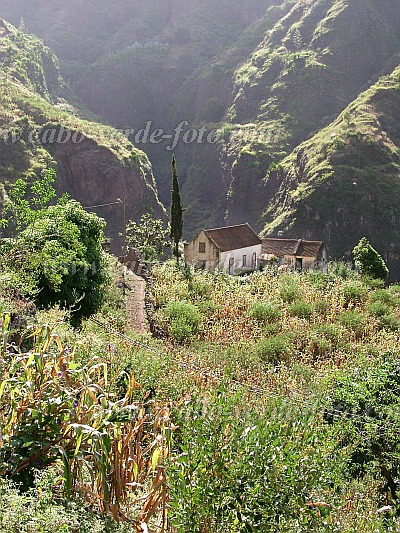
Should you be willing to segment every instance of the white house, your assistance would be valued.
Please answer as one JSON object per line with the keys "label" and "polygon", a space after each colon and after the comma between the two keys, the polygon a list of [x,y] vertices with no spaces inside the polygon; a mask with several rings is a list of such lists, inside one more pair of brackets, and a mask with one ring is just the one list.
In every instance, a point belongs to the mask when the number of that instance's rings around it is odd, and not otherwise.
{"label": "white house", "polygon": [[217,269],[221,269],[226,271],[233,275],[245,272],[250,272],[256,270],[259,266],[262,253],[262,241],[249,225],[248,223],[239,225],[206,230],[202,230],[191,242],[185,245],[185,261],[189,264],[193,264],[197,267],[213,271]]}

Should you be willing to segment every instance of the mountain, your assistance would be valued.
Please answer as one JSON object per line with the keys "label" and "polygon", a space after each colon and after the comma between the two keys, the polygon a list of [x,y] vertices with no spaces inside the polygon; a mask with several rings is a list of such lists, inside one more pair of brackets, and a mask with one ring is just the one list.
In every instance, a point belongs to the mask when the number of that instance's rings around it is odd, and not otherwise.
{"label": "mountain", "polygon": [[[1,68],[0,91],[0,177],[3,201],[7,194],[7,186],[21,176],[33,181],[45,168],[52,167],[57,169],[58,178],[57,187],[59,193],[67,192],[85,206],[92,206],[113,203],[113,205],[95,209],[97,213],[108,220],[107,234],[113,239],[113,251],[118,251],[120,240],[118,234],[123,226],[124,219],[138,219],[143,212],[152,211],[159,216],[164,216],[164,210],[158,199],[152,170],[147,156],[133,146],[123,134],[110,127],[83,118],[74,106],[64,98],[72,96],[60,75],[57,58],[38,38],[26,34],[0,19],[0,58]],[[125,198],[126,214],[123,208],[123,198]]]}
{"label": "mountain", "polygon": [[393,274],[400,275],[399,261],[400,251],[400,66],[389,75],[382,77],[379,81],[363,93],[342,112],[334,122],[300,145],[281,163],[280,168],[270,173],[270,179],[279,182],[280,186],[265,215],[266,224],[265,234],[299,234],[307,237],[322,232],[329,243],[331,254],[351,256],[351,245],[367,234],[372,242],[376,243],[391,267]]}
{"label": "mountain", "polygon": [[[152,130],[161,129],[174,137],[176,127],[185,120],[185,129],[219,130],[210,142],[179,142],[175,149],[186,211],[186,237],[190,238],[200,227],[247,221],[267,234],[325,239],[334,257],[347,256],[361,235],[367,235],[395,269],[400,243],[395,205],[399,175],[396,160],[398,145],[395,118],[398,112],[395,83],[400,59],[400,3],[396,0],[204,0],[200,2],[177,0],[95,0],[47,3],[43,0],[0,0],[0,14],[18,25],[22,17],[28,30],[37,34],[59,54],[61,72],[72,90],[91,111],[118,127],[138,131],[150,121]],[[171,139],[155,143],[139,141],[138,146],[148,155],[153,165],[161,200],[168,203],[170,173]],[[372,114],[365,118],[374,128],[369,131],[358,117],[365,115],[365,104]]]}

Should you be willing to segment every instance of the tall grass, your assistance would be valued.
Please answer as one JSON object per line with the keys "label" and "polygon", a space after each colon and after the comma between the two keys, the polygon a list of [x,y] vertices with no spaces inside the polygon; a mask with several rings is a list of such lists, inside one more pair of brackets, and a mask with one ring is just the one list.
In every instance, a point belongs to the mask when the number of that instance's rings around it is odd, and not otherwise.
{"label": "tall grass", "polygon": [[[32,346],[31,350],[12,353],[8,344],[3,342],[1,354],[1,368],[3,379],[0,385],[0,422],[2,430],[0,456],[1,474],[19,482],[26,488],[32,485],[35,469],[42,469],[54,464],[61,458],[64,466],[64,489],[68,497],[78,494],[103,513],[111,515],[118,521],[126,515],[128,507],[135,512],[137,521],[148,523],[152,516],[161,512],[166,522],[166,481],[164,461],[169,454],[172,443],[172,434],[169,409],[146,402],[144,390],[140,401],[132,401],[135,389],[141,389],[132,372],[124,399],[116,400],[110,389],[108,369],[106,362],[90,362],[83,367],[77,362],[75,350],[69,351],[63,347],[60,337],[52,333],[50,326],[42,326],[27,333],[20,343],[29,342]],[[3,320],[3,336],[10,321],[6,315]]]}

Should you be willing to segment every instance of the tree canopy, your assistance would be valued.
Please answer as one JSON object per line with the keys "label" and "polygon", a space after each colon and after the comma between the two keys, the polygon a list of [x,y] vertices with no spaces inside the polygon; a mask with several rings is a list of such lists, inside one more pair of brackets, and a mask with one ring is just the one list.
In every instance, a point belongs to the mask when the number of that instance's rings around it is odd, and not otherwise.
{"label": "tree canopy", "polygon": [[164,222],[160,219],[155,219],[149,214],[143,214],[139,222],[130,221],[126,229],[126,236],[127,244],[136,247],[141,254],[144,260],[152,262],[159,260],[163,257],[166,249],[169,245],[168,234],[168,228],[164,228]]}
{"label": "tree canopy", "polygon": [[54,172],[48,172],[30,188],[34,193],[33,200],[27,197],[28,184],[20,179],[11,190],[9,210],[11,211],[16,233],[14,237],[3,242],[0,250],[3,267],[30,282],[26,289],[40,307],[47,307],[57,304],[62,307],[71,309],[75,318],[92,314],[100,307],[104,297],[104,288],[108,281],[106,258],[102,248],[103,234],[105,221],[92,213],[87,213],[78,202],[64,198],[56,205],[46,205],[55,198],[55,192],[53,188]]}
{"label": "tree canopy", "polygon": [[386,280],[389,274],[389,271],[382,257],[371,245],[364,236],[353,250],[353,254],[356,267],[362,275],[368,276],[372,278]]}

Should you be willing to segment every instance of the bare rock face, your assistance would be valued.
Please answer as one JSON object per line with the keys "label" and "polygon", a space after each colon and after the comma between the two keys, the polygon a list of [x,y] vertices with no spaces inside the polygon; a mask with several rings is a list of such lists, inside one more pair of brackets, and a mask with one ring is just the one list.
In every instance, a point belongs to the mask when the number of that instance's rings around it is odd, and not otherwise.
{"label": "bare rock face", "polygon": [[[115,254],[121,251],[124,229],[130,219],[138,220],[143,213],[149,213],[158,218],[165,218],[165,211],[158,199],[152,168],[146,154],[135,148],[121,132],[100,123],[83,119],[80,111],[66,101],[66,85],[59,74],[57,58],[40,40],[0,20],[0,34],[3,46],[0,58],[3,62],[0,83],[0,120],[3,134],[0,138],[0,211],[2,207],[1,198],[6,198],[8,186],[20,177],[32,182],[47,168],[55,168],[58,176],[56,187],[59,194],[66,193],[107,221],[106,236],[111,238],[111,249]],[[11,130],[15,136],[7,135]]]}
{"label": "bare rock face", "polygon": [[57,185],[58,193],[67,192],[84,206],[90,208],[107,221],[106,235],[112,239],[112,252],[119,253],[122,242],[121,234],[126,223],[130,220],[138,220],[142,214],[150,212],[158,218],[165,218],[165,212],[157,197],[150,163],[145,155],[141,156],[134,162],[120,161],[112,151],[89,138],[85,138],[82,142],[74,144],[71,140],[64,144],[56,144],[52,154],[58,166],[59,181]]}

